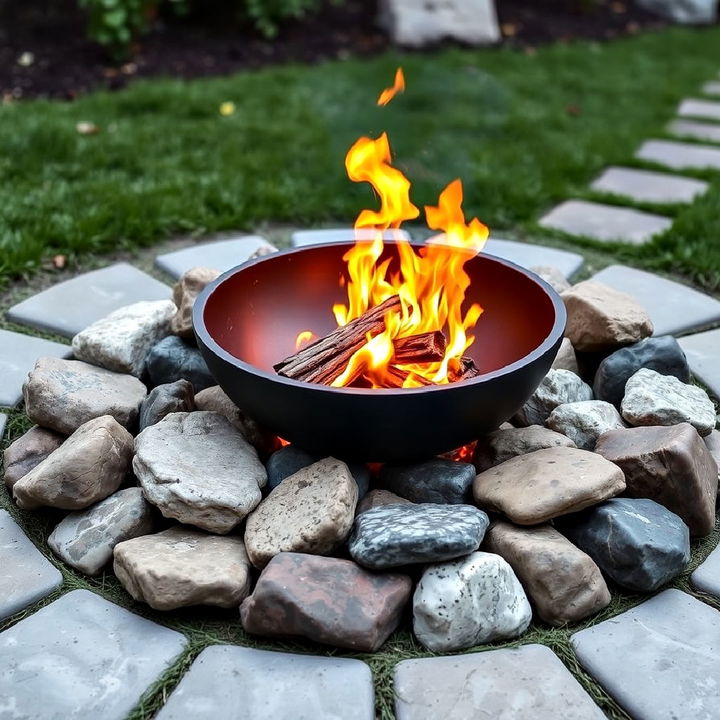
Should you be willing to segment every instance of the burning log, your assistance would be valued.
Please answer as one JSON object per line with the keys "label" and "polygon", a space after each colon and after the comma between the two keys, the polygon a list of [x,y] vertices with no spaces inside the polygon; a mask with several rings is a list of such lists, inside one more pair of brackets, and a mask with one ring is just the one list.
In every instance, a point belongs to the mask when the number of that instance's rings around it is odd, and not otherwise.
{"label": "burning log", "polygon": [[[401,369],[394,365],[390,365],[387,369],[386,378],[387,381],[384,387],[389,388],[402,388],[405,381],[411,374],[409,371]],[[422,376],[412,372],[414,379],[424,386],[431,386],[433,383]]]}
{"label": "burning log", "polygon": [[455,379],[454,382],[458,382],[476,377],[480,375],[480,371],[475,364],[474,360],[468,356],[462,356],[460,360],[460,366]]}
{"label": "burning log", "polygon": [[432,331],[402,338],[397,338],[393,341],[394,349],[393,363],[399,365],[438,362],[443,360],[446,350],[446,339],[442,331]]}

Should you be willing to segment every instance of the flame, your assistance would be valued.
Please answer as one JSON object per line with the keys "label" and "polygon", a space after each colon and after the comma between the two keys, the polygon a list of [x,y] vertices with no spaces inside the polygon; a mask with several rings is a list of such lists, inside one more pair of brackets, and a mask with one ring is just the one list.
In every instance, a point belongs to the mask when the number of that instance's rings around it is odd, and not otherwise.
{"label": "flame", "polygon": [[405,80],[402,68],[397,68],[393,86],[382,91],[377,101],[377,106],[385,106],[399,93],[404,92],[405,88]]}
{"label": "flame", "polygon": [[299,351],[301,347],[315,341],[317,337],[313,332],[309,330],[305,330],[300,332],[297,336],[295,343],[296,351]]}

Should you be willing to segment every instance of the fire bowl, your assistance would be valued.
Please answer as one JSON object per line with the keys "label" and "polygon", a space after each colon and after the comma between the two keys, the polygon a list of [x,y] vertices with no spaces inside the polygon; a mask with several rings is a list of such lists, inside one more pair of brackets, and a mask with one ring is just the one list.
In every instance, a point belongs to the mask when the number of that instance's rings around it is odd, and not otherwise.
{"label": "fire bowl", "polygon": [[[549,369],[561,343],[566,321],[565,306],[557,293],[536,275],[505,260],[481,253],[464,265],[472,281],[466,297],[467,306],[476,301],[485,309],[473,332],[477,338],[468,351],[482,374],[472,379],[448,385],[406,389],[368,389],[334,388],[284,378],[275,373],[273,365],[295,352],[295,340],[299,332],[310,329],[320,337],[337,327],[331,309],[334,303],[347,301],[339,282],[345,267],[342,257],[353,243],[335,243],[282,251],[250,261],[225,273],[204,289],[194,305],[193,320],[198,346],[218,384],[239,407],[273,433],[311,452],[351,460],[389,462],[420,460],[465,445],[509,419],[532,394]],[[397,246],[387,241],[384,256],[397,261]]]}

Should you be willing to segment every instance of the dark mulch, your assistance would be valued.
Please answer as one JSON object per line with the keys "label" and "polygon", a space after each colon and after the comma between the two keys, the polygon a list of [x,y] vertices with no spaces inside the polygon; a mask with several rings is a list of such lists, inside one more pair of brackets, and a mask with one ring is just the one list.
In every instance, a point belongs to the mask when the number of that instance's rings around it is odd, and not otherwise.
{"label": "dark mulch", "polygon": [[[238,70],[294,61],[312,63],[332,58],[374,54],[388,47],[388,38],[375,26],[376,0],[348,0],[339,8],[329,1],[318,15],[287,23],[274,41],[263,41],[250,27],[227,13],[230,3],[214,0],[203,1],[203,15],[184,18],[161,18],[135,48],[132,62],[124,65],[112,62],[102,48],[84,38],[85,17],[73,0],[0,0],[0,93],[18,98],[40,96],[72,98],[91,89],[100,88],[120,89],[135,77],[164,76],[190,77],[227,74]],[[657,18],[635,7],[631,0],[627,3],[613,0],[497,0],[499,18],[507,44],[526,50],[540,43],[587,38],[604,40],[661,26]],[[34,60],[28,67],[17,61],[25,53],[32,53]]]}

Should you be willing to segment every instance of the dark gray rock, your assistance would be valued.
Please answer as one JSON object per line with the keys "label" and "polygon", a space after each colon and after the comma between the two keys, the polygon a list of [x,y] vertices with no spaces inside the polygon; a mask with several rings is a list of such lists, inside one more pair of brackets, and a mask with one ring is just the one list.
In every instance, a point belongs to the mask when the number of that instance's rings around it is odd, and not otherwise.
{"label": "dark gray rock", "polygon": [[668,582],[682,572],[690,558],[689,528],[678,516],[652,500],[644,499],[613,498],[603,504],[564,518],[557,523],[559,528],[572,542],[589,555],[608,576],[620,585],[634,591],[651,592]]}
{"label": "dark gray rock", "polygon": [[176,336],[169,336],[154,345],[148,354],[146,362],[146,372],[152,386],[175,382],[180,379],[185,379],[191,382],[196,393],[217,383],[210,372],[199,350]]}
{"label": "dark gray rock", "polygon": [[380,472],[380,483],[388,490],[415,503],[459,504],[472,503],[472,484],[476,475],[475,467],[471,464],[437,458],[423,463],[397,466],[385,465]]}
{"label": "dark gray rock", "polygon": [[648,368],[665,375],[673,375],[686,384],[690,381],[690,370],[684,353],[674,336],[665,336],[648,338],[630,346],[620,349],[606,357],[600,364],[594,378],[593,388],[596,399],[610,402],[619,409],[624,395],[627,380],[641,368]]}
{"label": "dark gray rock", "polygon": [[376,507],[357,516],[349,542],[350,553],[356,562],[371,569],[382,569],[418,563],[438,562],[464,556],[478,549],[489,524],[488,516],[477,508],[467,505],[444,505],[426,503]]}
{"label": "dark gray rock", "polygon": [[139,427],[140,431],[151,425],[155,424],[171,413],[178,412],[192,412],[195,408],[193,385],[187,380],[181,379],[171,383],[159,385],[152,390],[141,406],[139,417]]}

